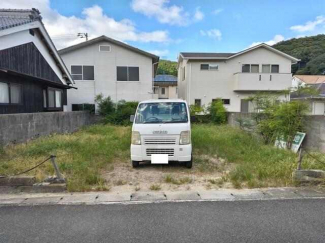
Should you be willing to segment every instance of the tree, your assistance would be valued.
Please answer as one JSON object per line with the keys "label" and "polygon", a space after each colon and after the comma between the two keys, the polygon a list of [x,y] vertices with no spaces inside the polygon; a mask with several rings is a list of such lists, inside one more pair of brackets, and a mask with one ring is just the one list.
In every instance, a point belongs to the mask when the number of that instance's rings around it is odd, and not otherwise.
{"label": "tree", "polygon": [[308,74],[312,75],[321,74],[325,71],[324,65],[325,55],[324,56],[325,50],[325,35],[318,35],[314,36],[299,38],[295,38],[277,43],[273,47],[281,51],[297,58],[301,60],[299,63],[292,66],[292,73],[303,74]]}
{"label": "tree", "polygon": [[168,60],[160,60],[158,66],[157,74],[167,74],[172,75],[177,77],[177,62],[170,61]]}

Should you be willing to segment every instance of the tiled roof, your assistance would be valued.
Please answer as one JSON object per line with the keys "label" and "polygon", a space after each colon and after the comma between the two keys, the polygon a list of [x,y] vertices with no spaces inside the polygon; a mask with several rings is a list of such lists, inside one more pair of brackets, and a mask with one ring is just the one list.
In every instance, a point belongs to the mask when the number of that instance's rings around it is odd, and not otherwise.
{"label": "tiled roof", "polygon": [[318,84],[325,83],[325,75],[294,75],[294,77],[298,78],[298,79],[307,84]]}
{"label": "tiled roof", "polygon": [[181,55],[185,58],[227,58],[236,54],[237,53],[200,53],[194,52],[196,53],[186,52],[181,52]]}
{"label": "tiled roof", "polygon": [[6,29],[25,24],[39,20],[41,20],[40,12],[36,9],[32,8],[34,9],[29,9],[25,10],[21,9],[0,9],[0,30],[2,30]]}
{"label": "tiled roof", "polygon": [[176,77],[172,75],[166,75],[162,74],[164,75],[156,75],[154,79],[155,82],[177,82],[177,77]]}

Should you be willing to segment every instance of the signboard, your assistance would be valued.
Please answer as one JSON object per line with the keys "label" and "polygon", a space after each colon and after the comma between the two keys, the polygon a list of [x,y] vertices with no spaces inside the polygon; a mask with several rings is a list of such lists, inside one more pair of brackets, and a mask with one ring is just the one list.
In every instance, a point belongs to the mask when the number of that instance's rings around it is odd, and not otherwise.
{"label": "signboard", "polygon": [[[297,132],[295,136],[292,144],[291,149],[293,152],[297,153],[307,133]],[[283,138],[279,139],[278,138],[275,142],[275,146],[279,148],[287,148],[287,142],[283,140]]]}

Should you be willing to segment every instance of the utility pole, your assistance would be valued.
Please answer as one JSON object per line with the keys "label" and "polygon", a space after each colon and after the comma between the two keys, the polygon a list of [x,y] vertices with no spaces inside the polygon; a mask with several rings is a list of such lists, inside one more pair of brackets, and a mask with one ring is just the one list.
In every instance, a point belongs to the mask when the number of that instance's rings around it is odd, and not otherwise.
{"label": "utility pole", "polygon": [[88,33],[78,33],[78,35],[77,36],[81,38],[85,38],[87,42],[88,40]]}

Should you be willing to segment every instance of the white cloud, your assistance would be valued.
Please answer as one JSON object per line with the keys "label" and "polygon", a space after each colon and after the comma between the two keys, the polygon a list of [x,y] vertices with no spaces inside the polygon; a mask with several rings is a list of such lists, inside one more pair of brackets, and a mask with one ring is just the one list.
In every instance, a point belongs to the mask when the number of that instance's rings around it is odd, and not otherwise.
{"label": "white cloud", "polygon": [[153,17],[157,19],[161,23],[172,25],[185,26],[197,21],[203,20],[204,15],[200,8],[196,8],[196,10],[193,16],[186,12],[182,6],[172,5],[169,4],[170,0],[132,0],[131,5],[132,9],[136,12],[141,13],[149,17]]}
{"label": "white cloud", "polygon": [[148,52],[161,57],[165,57],[169,54],[169,50],[150,50],[152,51],[148,51]]}
{"label": "white cloud", "polygon": [[214,15],[218,15],[219,14],[224,10],[220,8],[218,9],[217,9],[212,12]]}
{"label": "white cloud", "polygon": [[307,22],[303,25],[297,25],[290,27],[291,30],[299,32],[306,32],[315,30],[315,29],[318,25],[322,25],[322,23],[324,27],[325,23],[325,16],[317,16],[315,20],[313,21],[309,21]]}
{"label": "white cloud", "polygon": [[210,29],[212,30],[203,31],[205,30],[200,30],[200,34],[203,36],[206,36],[217,40],[221,40],[222,34],[220,30],[216,29]]}
{"label": "white cloud", "polygon": [[200,9],[200,7],[197,7],[194,15],[194,19],[195,21],[199,21],[203,20],[204,16],[204,14]]}
{"label": "white cloud", "polygon": [[256,42],[252,43],[249,47],[252,47],[258,45],[262,43],[264,43],[271,46],[281,41],[285,40],[285,38],[281,35],[275,35],[274,38],[268,41],[262,42]]}
{"label": "white cloud", "polygon": [[149,32],[142,32],[137,29],[132,21],[128,19],[117,21],[113,18],[105,14],[100,6],[96,5],[84,9],[80,18],[75,16],[66,16],[62,15],[55,10],[50,8],[50,4],[49,0],[32,0],[28,1],[24,0],[13,0],[2,3],[2,8],[29,8],[33,7],[39,9],[43,18],[43,22],[58,49],[84,41],[84,39],[80,39],[75,36],[80,32],[84,33],[88,33],[90,38],[97,37],[101,35],[105,35],[123,41],[154,42],[169,42],[168,31],[160,30]]}

